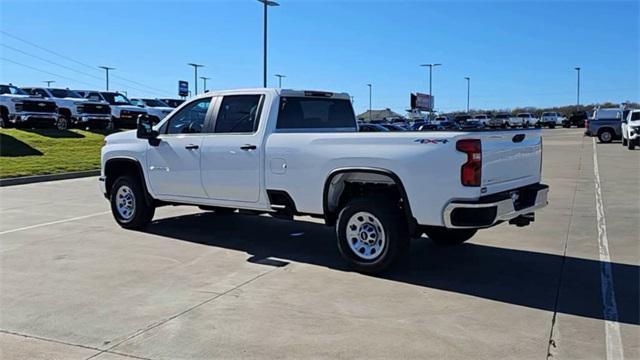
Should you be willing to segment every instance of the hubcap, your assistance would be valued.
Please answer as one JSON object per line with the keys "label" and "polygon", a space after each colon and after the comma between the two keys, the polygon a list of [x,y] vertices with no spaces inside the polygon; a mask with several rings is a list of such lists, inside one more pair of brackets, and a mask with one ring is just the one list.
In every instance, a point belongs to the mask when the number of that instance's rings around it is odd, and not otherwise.
{"label": "hubcap", "polygon": [[57,129],[60,130],[66,130],[67,126],[67,120],[64,118],[59,118],[57,122]]}
{"label": "hubcap", "polygon": [[130,220],[133,216],[135,212],[135,198],[133,192],[129,186],[123,185],[118,190],[116,193],[116,207],[119,214],[124,220]]}
{"label": "hubcap", "polygon": [[366,260],[371,260],[376,258],[381,255],[386,244],[386,238],[383,226],[379,219],[372,214],[367,212],[359,212],[351,216],[347,224],[346,231],[346,235],[349,246],[353,253],[360,258]]}
{"label": "hubcap", "polygon": [[611,140],[611,134],[608,132],[603,132],[601,136],[603,141],[607,141]]}

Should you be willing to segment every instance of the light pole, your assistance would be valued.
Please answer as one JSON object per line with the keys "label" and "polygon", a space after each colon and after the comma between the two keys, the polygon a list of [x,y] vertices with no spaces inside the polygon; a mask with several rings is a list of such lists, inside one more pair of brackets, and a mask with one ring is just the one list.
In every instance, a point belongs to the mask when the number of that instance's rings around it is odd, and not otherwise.
{"label": "light pole", "polygon": [[49,88],[51,83],[55,83],[57,81],[50,80],[46,80],[48,81],[42,81],[47,84],[47,88]]}
{"label": "light pole", "polygon": [[279,6],[279,3],[269,0],[256,0],[264,4],[264,18],[263,27],[264,25],[263,32],[263,87],[267,88],[267,10],[269,6]]}
{"label": "light pole", "polygon": [[275,74],[274,76],[278,78],[278,87],[281,88],[282,86],[282,78],[284,78],[287,76],[280,74]]}
{"label": "light pole", "polygon": [[104,69],[106,72],[106,91],[109,91],[109,72],[110,70],[114,70],[116,68],[105,66],[99,66],[99,68]]}
{"label": "light pole", "polygon": [[430,102],[429,107],[429,120],[431,120],[433,109],[433,102],[434,104],[432,97],[432,73],[433,67],[441,66],[443,64],[437,63],[433,64],[433,63],[429,64],[423,64],[419,66],[424,67],[429,67],[429,98]]}
{"label": "light pole", "polygon": [[581,105],[580,104],[580,75],[581,67],[576,67],[574,68],[577,72],[577,106]]}
{"label": "light pole", "polygon": [[194,96],[197,96],[198,92],[197,84],[198,76],[197,71],[199,67],[203,67],[205,66],[201,64],[191,63],[186,64],[194,67],[194,73],[195,71],[194,80]]}
{"label": "light pole", "polygon": [[367,85],[369,88],[369,122],[373,121],[372,120],[372,84],[367,84]]}
{"label": "light pole", "polygon": [[212,79],[209,77],[201,77],[199,78],[203,80],[203,91],[206,92],[207,92],[207,80]]}
{"label": "light pole", "polygon": [[467,81],[467,111],[465,112],[469,113],[469,109],[470,95],[470,77],[465,77],[465,78]]}

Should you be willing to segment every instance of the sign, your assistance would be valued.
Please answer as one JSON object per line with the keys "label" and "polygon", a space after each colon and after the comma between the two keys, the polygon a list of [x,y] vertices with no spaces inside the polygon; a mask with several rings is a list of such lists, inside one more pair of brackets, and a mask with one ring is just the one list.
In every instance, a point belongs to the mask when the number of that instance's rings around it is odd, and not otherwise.
{"label": "sign", "polygon": [[180,81],[178,82],[179,88],[178,95],[182,97],[184,97],[188,96],[189,92],[189,83],[186,81]]}
{"label": "sign", "polygon": [[434,103],[434,97],[427,94],[419,93],[411,93],[411,109],[415,109],[425,111],[432,111]]}

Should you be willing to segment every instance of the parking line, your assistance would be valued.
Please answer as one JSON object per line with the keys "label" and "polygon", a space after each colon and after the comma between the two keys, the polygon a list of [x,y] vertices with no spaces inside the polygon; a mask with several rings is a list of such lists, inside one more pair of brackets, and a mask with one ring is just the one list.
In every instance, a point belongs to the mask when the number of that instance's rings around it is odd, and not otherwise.
{"label": "parking line", "polygon": [[71,218],[60,220],[44,223],[13,229],[0,232],[0,235],[3,235],[16,232],[47,226],[52,225],[68,222],[80,220],[88,218],[102,215],[110,213],[108,210],[103,212],[95,213],[87,215]]}
{"label": "parking line", "polygon": [[611,267],[604,209],[598,165],[596,142],[593,137],[593,155],[595,182],[595,192],[599,253],[601,268],[601,291],[603,303],[603,312],[605,323],[605,331],[606,359],[611,360],[625,359],[622,344],[618,319],[618,314],[615,296],[613,278]]}

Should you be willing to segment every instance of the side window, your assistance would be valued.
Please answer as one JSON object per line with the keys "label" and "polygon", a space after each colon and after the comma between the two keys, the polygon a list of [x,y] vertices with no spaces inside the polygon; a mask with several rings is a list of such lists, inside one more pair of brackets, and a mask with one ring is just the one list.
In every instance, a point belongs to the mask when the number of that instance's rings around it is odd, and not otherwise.
{"label": "side window", "polygon": [[205,98],[193,102],[185,107],[169,119],[166,131],[167,134],[180,134],[201,133],[203,128],[206,116],[211,100],[211,98]]}
{"label": "side window", "polygon": [[261,95],[230,95],[223,98],[216,121],[214,133],[253,133],[257,130],[260,115]]}

